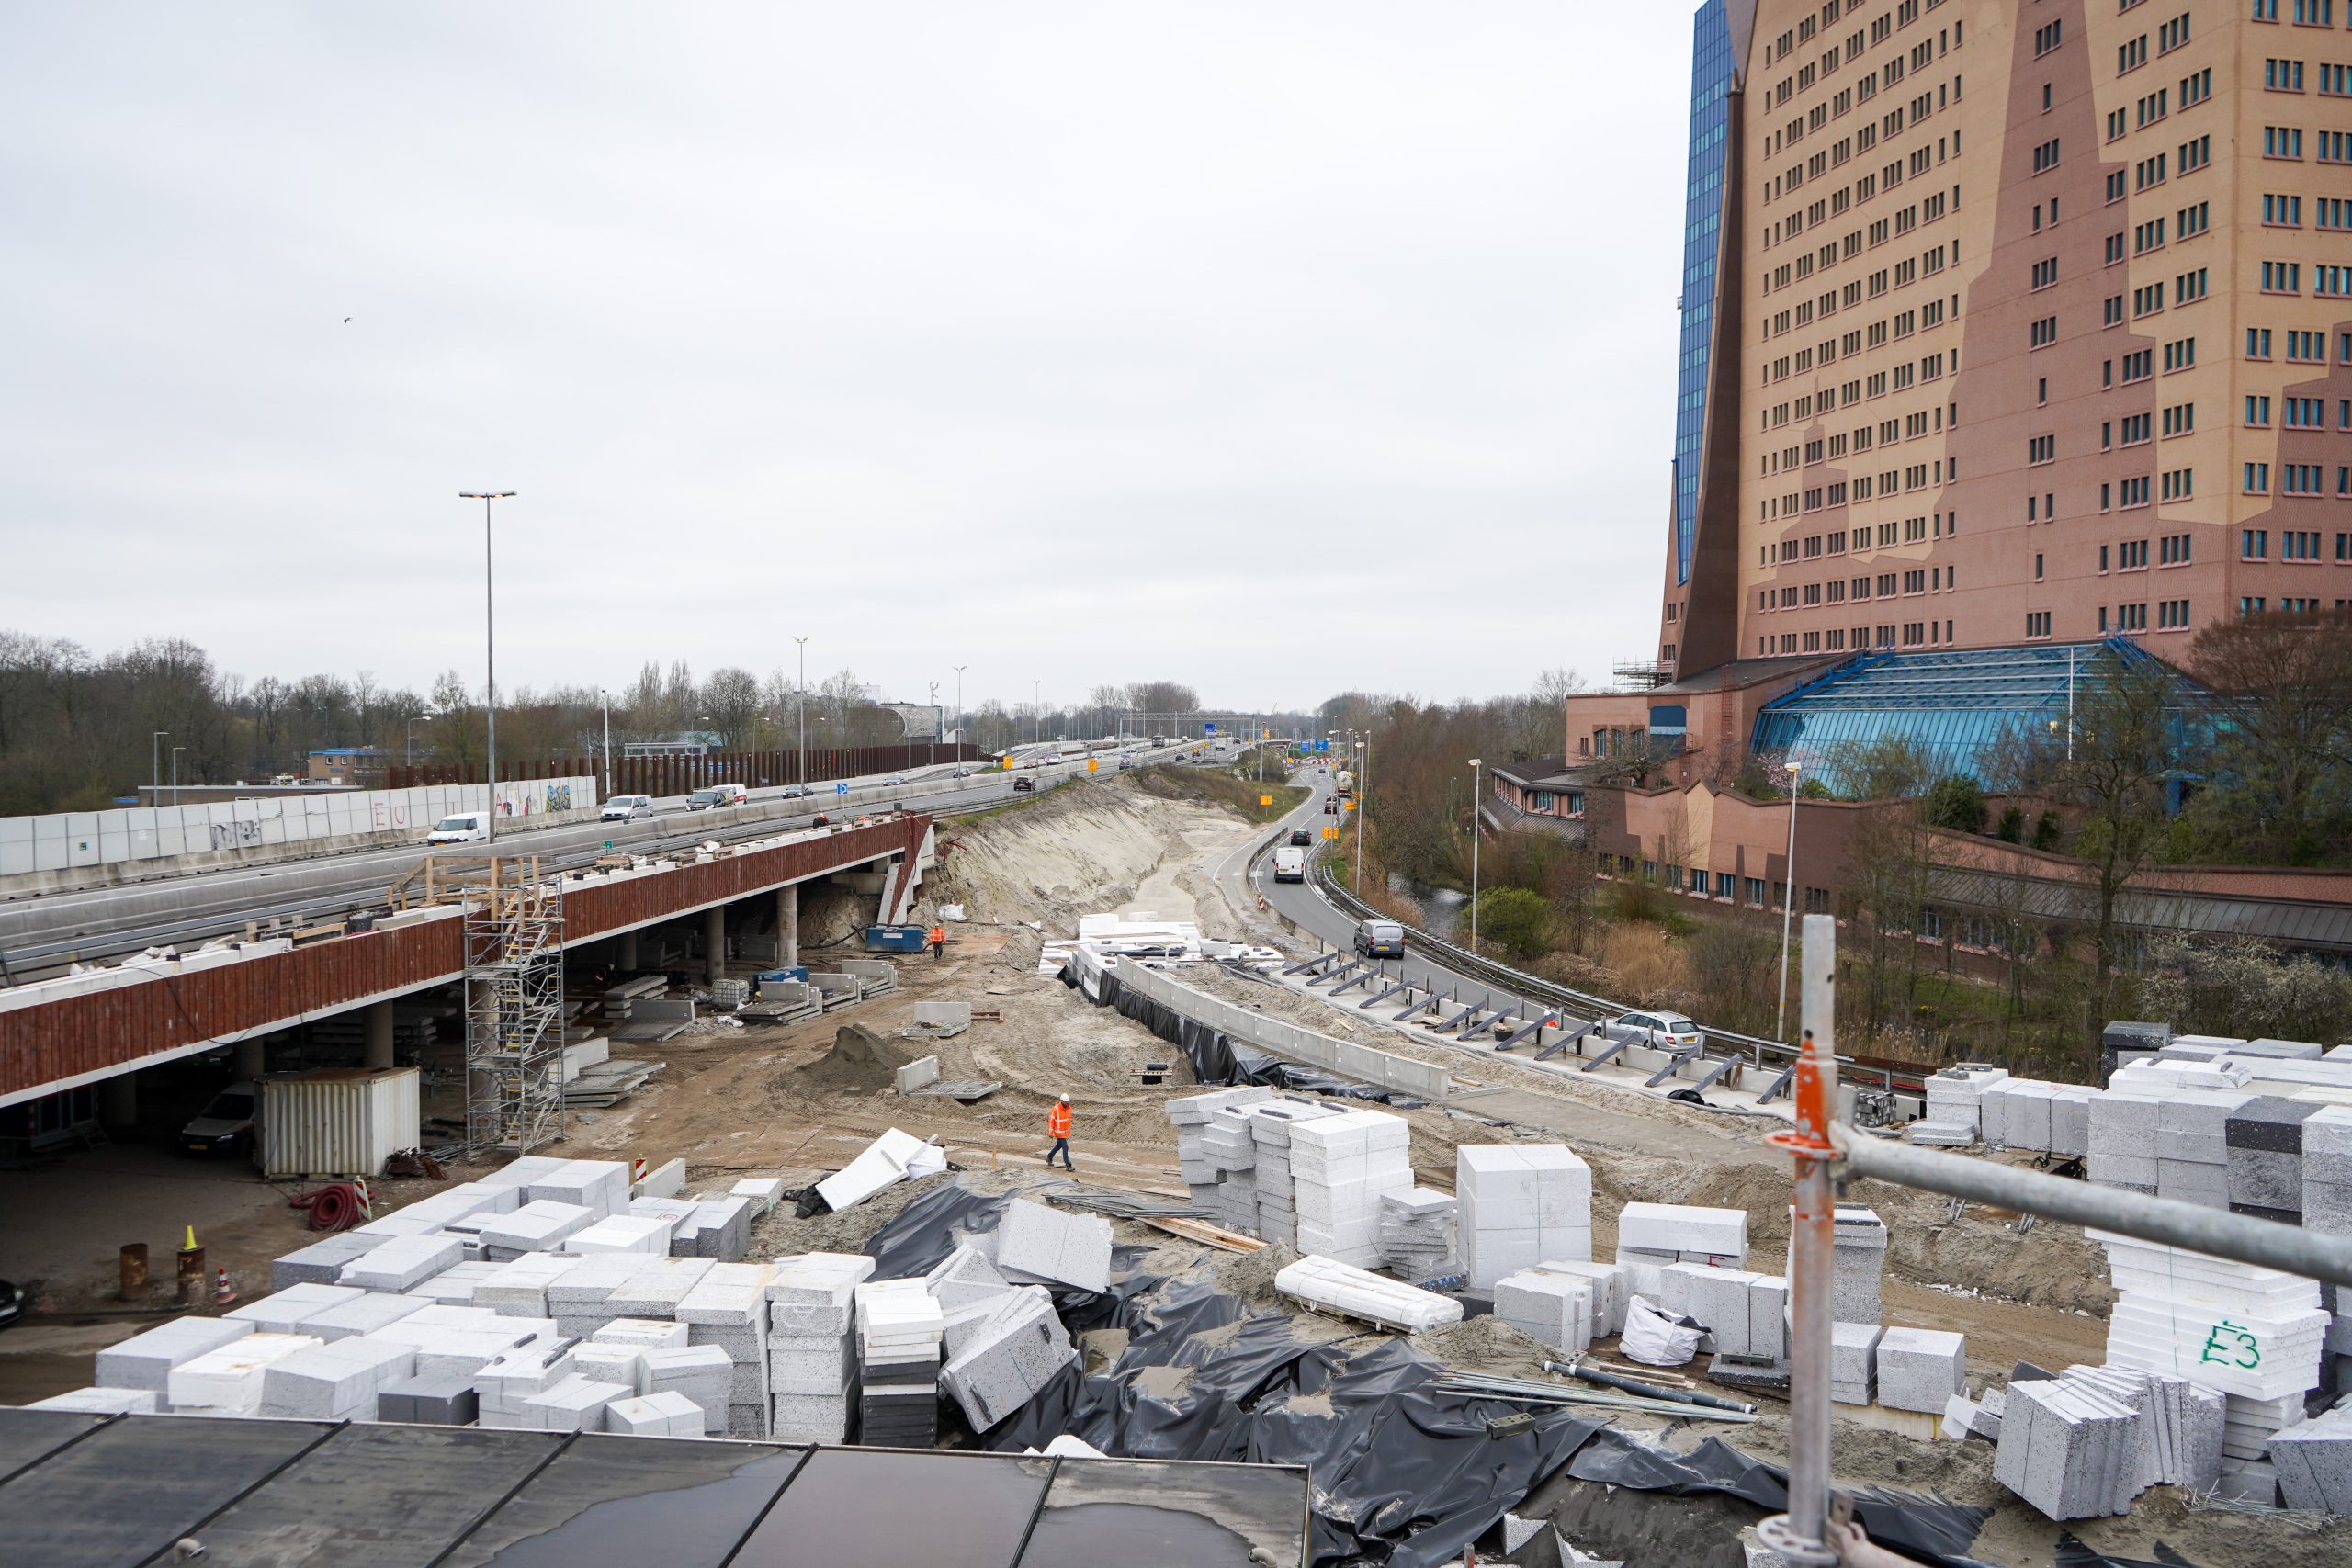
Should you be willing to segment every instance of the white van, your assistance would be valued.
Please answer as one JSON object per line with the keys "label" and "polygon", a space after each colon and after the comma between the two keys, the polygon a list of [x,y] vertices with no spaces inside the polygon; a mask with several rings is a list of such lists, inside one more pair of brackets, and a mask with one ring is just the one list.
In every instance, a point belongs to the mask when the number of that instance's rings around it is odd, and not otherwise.
{"label": "white van", "polygon": [[442,819],[428,836],[427,844],[437,845],[486,840],[490,838],[490,815],[486,810],[454,814]]}
{"label": "white van", "polygon": [[600,813],[600,821],[624,821],[654,815],[653,797],[641,794],[613,795],[605,802]]}
{"label": "white van", "polygon": [[1274,880],[1279,883],[1300,883],[1305,881],[1307,852],[1304,849],[1286,845],[1277,848],[1274,857]]}

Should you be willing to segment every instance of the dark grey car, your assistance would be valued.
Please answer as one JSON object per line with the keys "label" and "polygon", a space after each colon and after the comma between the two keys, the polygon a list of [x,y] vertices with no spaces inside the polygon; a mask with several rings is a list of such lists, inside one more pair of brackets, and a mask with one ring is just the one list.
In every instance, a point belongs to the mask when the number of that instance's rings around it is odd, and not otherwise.
{"label": "dark grey car", "polygon": [[1373,958],[1403,958],[1406,954],[1404,929],[1401,923],[1390,920],[1370,920],[1358,923],[1353,939],[1354,950],[1359,956]]}

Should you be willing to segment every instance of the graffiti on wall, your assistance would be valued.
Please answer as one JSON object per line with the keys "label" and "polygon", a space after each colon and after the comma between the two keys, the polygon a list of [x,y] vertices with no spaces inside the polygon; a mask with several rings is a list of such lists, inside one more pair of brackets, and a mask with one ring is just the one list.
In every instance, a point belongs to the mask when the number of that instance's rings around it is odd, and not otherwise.
{"label": "graffiti on wall", "polygon": [[257,820],[241,819],[226,822],[214,821],[209,824],[211,848],[216,851],[232,850],[259,845],[262,841],[261,823]]}

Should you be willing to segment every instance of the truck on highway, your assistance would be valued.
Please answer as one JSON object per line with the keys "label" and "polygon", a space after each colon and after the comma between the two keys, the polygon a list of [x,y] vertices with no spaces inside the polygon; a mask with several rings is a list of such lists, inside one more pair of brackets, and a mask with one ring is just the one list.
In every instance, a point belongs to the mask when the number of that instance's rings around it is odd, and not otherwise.
{"label": "truck on highway", "polygon": [[1336,778],[1336,793],[1341,797],[1351,797],[1353,794],[1353,775],[1351,772],[1344,769],[1338,772]]}
{"label": "truck on highway", "polygon": [[1305,881],[1307,852],[1305,849],[1285,845],[1276,849],[1273,862],[1275,881],[1279,883],[1300,883]]}

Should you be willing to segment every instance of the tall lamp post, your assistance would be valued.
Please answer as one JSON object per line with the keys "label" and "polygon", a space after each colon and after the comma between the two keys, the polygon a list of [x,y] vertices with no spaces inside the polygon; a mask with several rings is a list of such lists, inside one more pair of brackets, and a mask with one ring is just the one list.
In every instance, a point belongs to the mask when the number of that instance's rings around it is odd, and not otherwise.
{"label": "tall lamp post", "polygon": [[600,702],[603,716],[603,739],[605,786],[605,796],[609,799],[613,792],[609,710],[609,691],[600,686]]}
{"label": "tall lamp post", "polygon": [[496,499],[513,498],[516,492],[460,492],[460,499],[483,499],[485,507],[486,755],[486,768],[490,795],[486,841],[494,842],[498,813],[495,737],[494,632],[494,592],[492,538],[492,507]]}
{"label": "tall lamp post", "polygon": [[1361,743],[1364,755],[1360,777],[1357,782],[1354,804],[1357,825],[1356,842],[1356,882],[1358,896],[1362,897],[1363,872],[1363,823],[1366,807],[1369,770],[1370,740],[1368,737]]}
{"label": "tall lamp post", "polygon": [[176,745],[170,750],[170,767],[172,795],[172,802],[175,807],[180,804],[177,758],[181,752],[190,749],[187,745]]}
{"label": "tall lamp post", "polygon": [[151,732],[151,791],[149,804],[151,807],[160,804],[162,779],[160,754],[160,739],[169,738],[170,732]]}
{"label": "tall lamp post", "polygon": [[1779,991],[1776,1010],[1775,1040],[1785,1039],[1786,994],[1792,909],[1796,885],[1793,874],[1793,859],[1801,764],[1793,760],[1784,764],[1789,779],[1789,818],[1786,853],[1784,863],[1782,951],[1781,956]]}
{"label": "tall lamp post", "polygon": [[935,763],[939,730],[943,728],[937,710],[936,698],[939,683],[935,682],[928,682],[930,705],[933,709],[933,721],[927,753],[927,764]]}
{"label": "tall lamp post", "polygon": [[798,645],[799,670],[798,682],[798,697],[796,705],[798,756],[796,783],[805,788],[808,782],[806,775],[806,707],[805,646],[809,637],[802,636],[791,638]]}
{"label": "tall lamp post", "polygon": [[413,769],[413,726],[421,719],[428,723],[439,716],[434,710],[424,710],[411,716],[407,722],[404,753],[404,766]]}
{"label": "tall lamp post", "polygon": [[960,748],[964,743],[961,726],[964,715],[962,691],[964,672],[968,666],[956,666],[953,668],[956,677],[956,699],[957,719],[956,733],[960,757]]}
{"label": "tall lamp post", "polygon": [[1475,758],[1468,760],[1474,773],[1471,830],[1473,839],[1474,870],[1471,907],[1471,949],[1475,953],[1478,948],[1479,845],[1478,819],[1482,799],[1482,761]]}
{"label": "tall lamp post", "polygon": [[1033,679],[1032,739],[1033,743],[1042,740],[1042,713],[1041,679]]}

